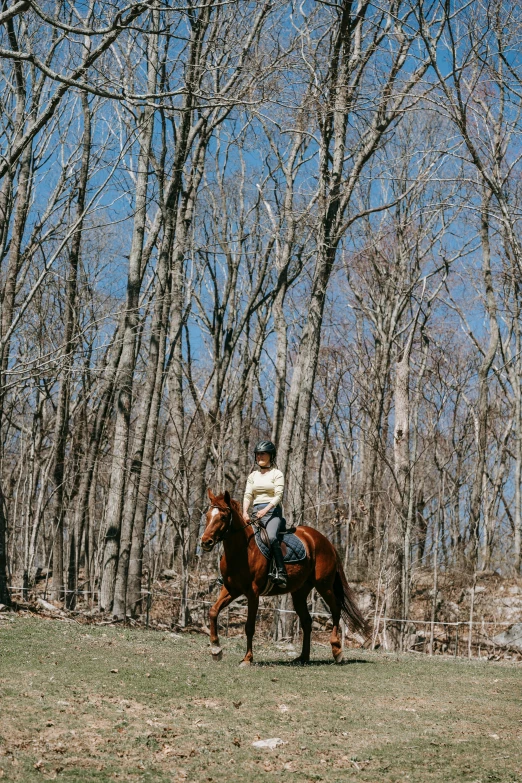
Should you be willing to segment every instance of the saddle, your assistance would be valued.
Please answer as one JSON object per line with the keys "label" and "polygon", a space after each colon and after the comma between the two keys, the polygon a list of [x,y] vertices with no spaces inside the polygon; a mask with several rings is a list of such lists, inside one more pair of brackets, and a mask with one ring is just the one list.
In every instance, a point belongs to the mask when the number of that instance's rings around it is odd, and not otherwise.
{"label": "saddle", "polygon": [[[289,531],[278,534],[281,542],[281,550],[283,554],[284,562],[290,564],[299,562],[306,559],[306,550],[302,541],[294,534],[295,528],[293,528]],[[255,541],[261,553],[267,560],[271,560],[272,556],[266,532],[263,527],[257,526],[254,529]]]}

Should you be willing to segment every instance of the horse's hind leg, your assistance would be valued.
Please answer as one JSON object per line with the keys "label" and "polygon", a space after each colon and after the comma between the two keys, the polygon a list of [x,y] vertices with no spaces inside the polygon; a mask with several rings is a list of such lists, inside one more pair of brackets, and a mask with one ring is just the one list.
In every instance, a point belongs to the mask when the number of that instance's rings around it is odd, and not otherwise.
{"label": "horse's hind leg", "polygon": [[317,583],[316,588],[327,604],[331,612],[333,625],[330,640],[333,656],[336,663],[341,663],[343,659],[342,641],[339,637],[339,630],[341,615],[341,608],[332,588]]}
{"label": "horse's hind leg", "polygon": [[301,663],[305,664],[309,662],[310,656],[311,635],[312,625],[312,619],[309,613],[307,603],[307,598],[311,587],[305,586],[296,591],[292,595],[293,604],[301,624],[303,635],[303,641],[301,655],[293,663]]}
{"label": "horse's hind leg", "polygon": [[220,646],[218,632],[217,621],[220,611],[232,602],[236,596],[232,596],[224,585],[217,600],[210,610],[209,614],[211,653],[214,660],[219,661],[222,657],[222,649]]}

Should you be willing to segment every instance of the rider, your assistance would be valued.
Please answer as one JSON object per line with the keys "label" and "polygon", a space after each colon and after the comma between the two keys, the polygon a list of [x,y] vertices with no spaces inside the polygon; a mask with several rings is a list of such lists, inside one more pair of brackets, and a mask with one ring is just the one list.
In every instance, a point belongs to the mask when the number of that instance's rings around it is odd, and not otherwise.
{"label": "rider", "polygon": [[255,457],[258,468],[248,475],[243,504],[243,515],[245,523],[249,522],[249,509],[252,502],[255,515],[267,532],[276,566],[274,582],[283,589],[287,587],[287,576],[280,542],[278,535],[284,526],[282,514],[281,502],[284,490],[284,475],[275,465],[276,447],[271,441],[259,441],[254,450]]}

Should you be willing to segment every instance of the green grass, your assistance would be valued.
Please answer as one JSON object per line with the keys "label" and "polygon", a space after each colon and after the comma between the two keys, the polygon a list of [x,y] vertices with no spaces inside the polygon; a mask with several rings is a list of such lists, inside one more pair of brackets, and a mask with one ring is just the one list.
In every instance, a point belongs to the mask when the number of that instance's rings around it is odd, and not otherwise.
{"label": "green grass", "polygon": [[[364,781],[368,783],[450,781],[522,783],[522,673],[521,666],[349,651],[344,666],[331,665],[329,648],[314,644],[314,664],[305,668],[288,667],[288,651],[260,642],[255,648],[257,665],[247,670],[237,667],[245,649],[243,638],[222,639],[225,657],[219,664],[210,659],[206,637],[89,626],[19,617],[0,621],[0,779],[12,781],[194,781]],[[252,748],[253,740],[280,736],[287,744],[272,751]]]}

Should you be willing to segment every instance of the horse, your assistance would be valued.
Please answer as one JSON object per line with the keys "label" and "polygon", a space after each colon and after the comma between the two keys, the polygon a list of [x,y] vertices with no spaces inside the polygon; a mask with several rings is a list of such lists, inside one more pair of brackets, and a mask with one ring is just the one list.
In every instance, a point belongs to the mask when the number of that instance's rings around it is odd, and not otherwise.
{"label": "horse", "polygon": [[[210,506],[206,514],[206,525],[201,540],[202,551],[210,552],[218,542],[223,542],[224,550],[220,563],[223,585],[218,598],[209,612],[211,654],[215,661],[221,660],[223,652],[219,640],[217,622],[220,612],[238,597],[245,595],[249,604],[245,629],[247,640],[247,651],[239,666],[250,666],[253,662],[253,640],[260,596],[266,591],[269,574],[269,563],[257,546],[251,522],[245,524],[239,502],[232,499],[228,490],[217,496],[208,488]],[[330,640],[334,662],[340,664],[343,659],[342,642],[338,635],[341,615],[352,631],[368,637],[370,628],[357,605],[354,594],[347,582],[339,555],[330,541],[318,531],[308,526],[297,526],[296,533],[306,549],[306,558],[295,564],[287,564],[288,583],[286,590],[273,586],[269,595],[281,595],[291,592],[294,608],[300,620],[303,633],[302,652],[292,663],[303,665],[309,663],[312,622],[307,605],[307,597],[314,586],[331,610],[333,625]]]}

